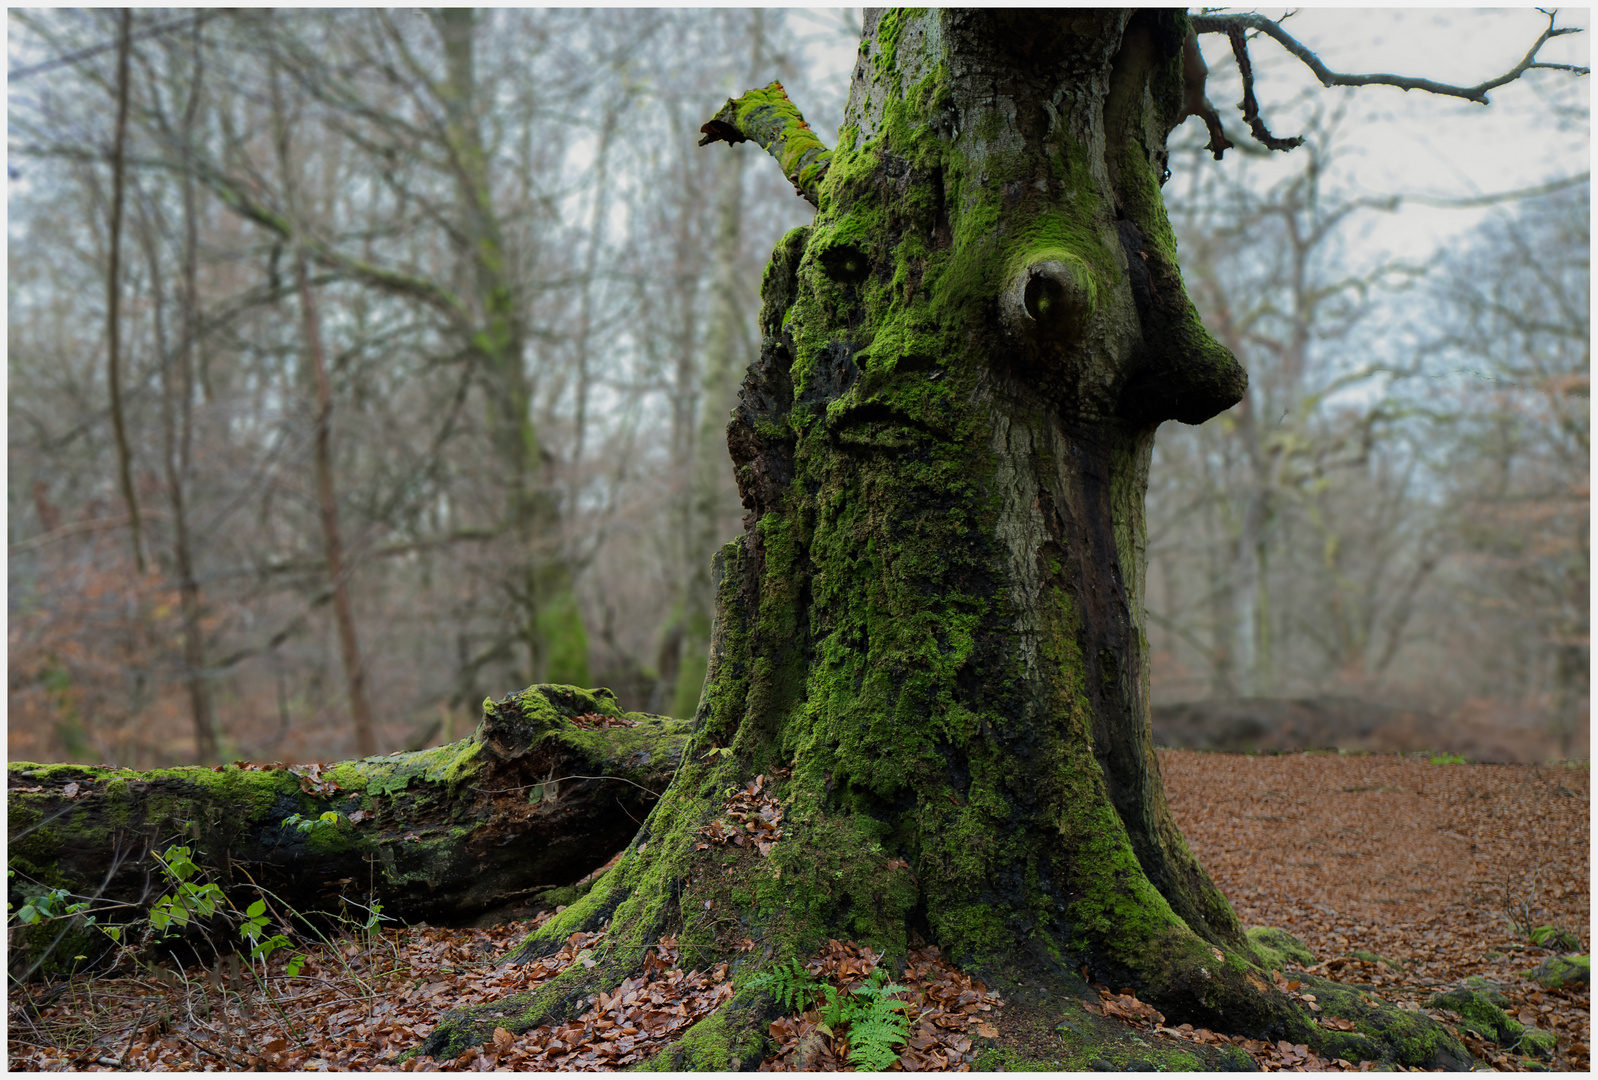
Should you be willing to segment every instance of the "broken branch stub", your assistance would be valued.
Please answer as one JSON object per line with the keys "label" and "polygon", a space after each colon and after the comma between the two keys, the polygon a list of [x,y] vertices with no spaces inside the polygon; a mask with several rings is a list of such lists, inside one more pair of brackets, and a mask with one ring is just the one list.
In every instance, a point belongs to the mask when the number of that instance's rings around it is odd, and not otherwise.
{"label": "broken branch stub", "polygon": [[700,147],[719,141],[735,144],[746,141],[754,141],[775,158],[798,194],[815,207],[819,207],[818,192],[833,154],[819,139],[790,100],[779,81],[774,81],[766,87],[749,91],[736,100],[730,99],[715,116],[701,127]]}

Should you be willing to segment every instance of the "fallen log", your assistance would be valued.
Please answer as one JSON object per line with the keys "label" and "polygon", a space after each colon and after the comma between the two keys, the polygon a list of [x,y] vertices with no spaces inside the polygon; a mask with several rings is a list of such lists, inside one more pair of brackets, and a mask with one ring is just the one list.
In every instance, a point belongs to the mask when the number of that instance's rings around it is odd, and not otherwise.
{"label": "fallen log", "polygon": [[[180,844],[235,901],[265,892],[300,912],[336,910],[344,897],[379,900],[389,915],[447,925],[523,915],[544,891],[573,883],[623,848],[678,768],[690,722],[622,711],[610,691],[541,685],[484,705],[483,719],[471,737],[442,747],[318,766],[248,765],[135,770],[68,764],[11,763],[8,768],[9,896],[15,912],[57,888],[69,893],[56,902],[91,901],[91,910],[122,913],[101,921],[124,921],[171,889],[152,853]],[[59,918],[12,932],[11,963],[29,969],[69,921]],[[69,959],[85,949],[56,945]]]}

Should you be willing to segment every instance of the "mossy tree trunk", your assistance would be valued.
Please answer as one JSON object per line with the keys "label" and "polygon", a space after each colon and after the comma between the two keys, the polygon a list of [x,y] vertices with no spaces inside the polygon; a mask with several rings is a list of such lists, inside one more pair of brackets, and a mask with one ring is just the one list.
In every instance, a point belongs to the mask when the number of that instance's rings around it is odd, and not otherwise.
{"label": "mossy tree trunk", "polygon": [[[573,930],[609,926],[602,963],[563,974],[532,993],[446,1019],[423,1047],[438,1056],[508,1028],[556,1021],[631,973],[657,935],[674,933],[689,963],[728,956],[739,979],[769,961],[808,955],[831,935],[902,955],[918,936],[1003,985],[1024,979],[1067,1001],[1091,980],[1135,988],[1175,1022],[1308,1043],[1351,1057],[1468,1061],[1439,1028],[1401,1047],[1386,1035],[1333,1035],[1268,980],[1268,965],[1174,826],[1151,743],[1143,624],[1144,498],[1155,429],[1166,419],[1197,424],[1239,400],[1247,380],[1232,356],[1206,333],[1185,293],[1160,193],[1168,133],[1180,118],[1185,18],[1178,11],[937,11],[869,12],[843,131],[828,152],[776,84],[743,96],[706,124],[707,141],[758,141],[819,212],[777,246],[763,281],[762,346],[727,434],[747,515],[745,534],[718,556],[718,610],[693,751],[633,845],[588,895],[525,942],[516,959],[552,952]],[[770,999],[746,990],[656,1061],[674,1068],[759,1062]],[[756,775],[773,783],[784,808],[783,835],[767,856],[706,846],[699,831]]]}
{"label": "mossy tree trunk", "polygon": [[[549,890],[570,885],[619,850],[637,829],[679,764],[688,735],[686,722],[621,711],[609,692],[537,685],[499,702],[485,702],[483,720],[470,738],[446,746],[316,767],[182,767],[144,772],[95,766],[12,763],[7,771],[10,898],[17,907],[49,889],[65,888],[109,924],[127,923],[169,889],[148,852],[187,845],[243,907],[263,889],[300,913],[337,910],[342,898],[381,902],[389,915],[448,924],[527,914]],[[57,923],[14,937],[12,963],[30,964],[61,928]],[[103,952],[110,939],[83,929],[84,948],[60,950],[68,967],[75,952]],[[339,821],[307,831],[283,823],[292,814],[311,821],[337,810]]]}

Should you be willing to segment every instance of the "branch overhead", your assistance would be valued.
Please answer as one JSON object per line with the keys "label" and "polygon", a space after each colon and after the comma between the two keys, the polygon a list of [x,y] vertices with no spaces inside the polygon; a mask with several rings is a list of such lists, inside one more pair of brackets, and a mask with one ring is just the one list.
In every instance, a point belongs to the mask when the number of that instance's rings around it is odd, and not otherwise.
{"label": "branch overhead", "polygon": [[753,140],[777,160],[798,194],[814,206],[818,206],[818,190],[830,164],[832,152],[818,138],[789,99],[780,82],[774,81],[765,88],[752,90],[735,100],[729,100],[713,118],[701,127],[700,147],[718,141],[734,144]]}
{"label": "branch overhead", "polygon": [[[1254,136],[1271,150],[1287,150],[1302,143],[1300,138],[1279,139],[1271,135],[1260,116],[1253,92],[1253,76],[1246,48],[1246,31],[1254,31],[1274,39],[1309,68],[1325,87],[1382,85],[1459,98],[1486,105],[1488,92],[1516,80],[1530,70],[1558,70],[1586,76],[1591,71],[1588,67],[1539,61],[1537,57],[1542,47],[1553,38],[1581,32],[1579,28],[1554,26],[1557,12],[1546,11],[1548,25],[1518,64],[1502,75],[1465,88],[1421,78],[1388,74],[1344,74],[1331,71],[1318,56],[1272,20],[1256,13],[1236,14],[1204,14],[1190,16],[1191,31],[1195,34],[1227,34],[1242,76],[1244,97],[1239,106]],[[1222,156],[1213,137],[1211,148],[1217,160]],[[1212,136],[1219,123],[1211,124]]]}
{"label": "branch overhead", "polygon": [[1549,24],[1519,63],[1505,74],[1470,87],[1453,86],[1427,79],[1387,74],[1344,74],[1333,72],[1310,50],[1290,35],[1275,21],[1255,13],[1233,15],[1191,15],[1191,28],[1198,34],[1253,30],[1271,37],[1310,68],[1325,87],[1384,85],[1406,90],[1417,89],[1443,96],[1459,97],[1482,104],[1488,104],[1487,92],[1518,79],[1528,70],[1561,70],[1583,75],[1591,73],[1587,67],[1538,61],[1536,57],[1543,45],[1552,38],[1580,32],[1579,28],[1554,26],[1555,13],[1548,13]]}

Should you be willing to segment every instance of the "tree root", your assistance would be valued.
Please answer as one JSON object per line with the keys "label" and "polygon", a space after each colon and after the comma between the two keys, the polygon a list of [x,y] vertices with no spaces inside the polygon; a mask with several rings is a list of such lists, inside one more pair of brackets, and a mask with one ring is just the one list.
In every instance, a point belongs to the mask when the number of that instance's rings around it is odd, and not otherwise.
{"label": "tree root", "polygon": [[[1299,973],[1291,984],[1254,965],[1216,963],[1206,977],[1169,979],[1163,1004],[1169,1020],[1134,1025],[1095,1009],[1101,989],[1055,963],[1033,955],[986,966],[974,973],[1005,999],[999,1037],[975,1039],[974,1069],[1140,1070],[1146,1068],[1216,1071],[1251,1070],[1257,1065],[1241,1045],[1211,1045],[1179,1034],[1171,1025],[1187,1023],[1276,1045],[1280,1041],[1309,1049],[1324,1059],[1432,1069],[1469,1070],[1475,1063],[1468,1050],[1442,1026],[1425,1015],[1392,1007],[1362,988]],[[570,1020],[640,970],[636,949],[601,946],[557,976],[530,992],[448,1013],[415,1052],[445,1062],[472,1047],[492,1044],[496,1027],[517,1034]],[[767,1029],[784,1011],[766,992],[744,989],[635,1066],[643,1070],[753,1070],[778,1050]],[[762,963],[751,954],[720,958],[739,970],[728,976],[743,984]],[[517,954],[543,944],[536,935]]]}

